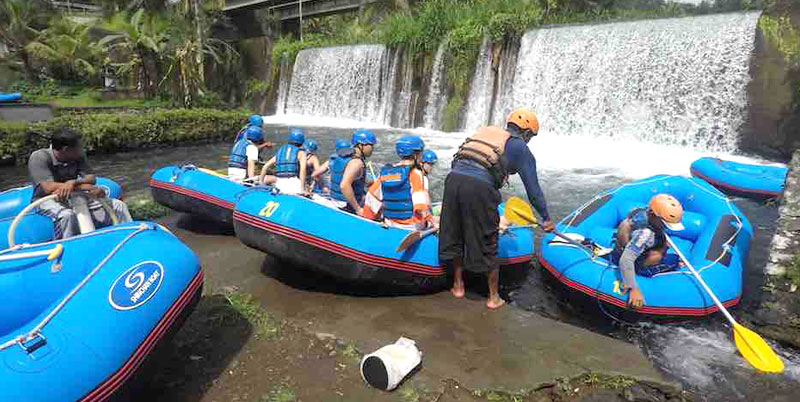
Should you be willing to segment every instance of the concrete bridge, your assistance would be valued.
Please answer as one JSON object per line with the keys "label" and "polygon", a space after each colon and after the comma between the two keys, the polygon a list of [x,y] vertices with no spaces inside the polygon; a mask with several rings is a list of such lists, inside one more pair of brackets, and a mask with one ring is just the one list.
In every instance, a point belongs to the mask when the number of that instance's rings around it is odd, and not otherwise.
{"label": "concrete bridge", "polygon": [[301,18],[310,18],[340,13],[356,11],[361,7],[366,4],[377,2],[379,0],[227,0],[223,11],[237,13],[245,10],[266,9],[272,11],[282,21],[297,19]]}

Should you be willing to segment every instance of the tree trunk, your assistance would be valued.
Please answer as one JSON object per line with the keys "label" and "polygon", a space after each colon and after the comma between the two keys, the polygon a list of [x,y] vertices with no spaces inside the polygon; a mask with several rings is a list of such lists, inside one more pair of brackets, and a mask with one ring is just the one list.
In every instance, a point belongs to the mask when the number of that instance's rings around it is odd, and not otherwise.
{"label": "tree trunk", "polygon": [[198,48],[196,54],[196,62],[198,70],[198,83],[200,88],[205,88],[204,71],[204,43],[203,32],[201,24],[201,16],[199,8],[199,0],[192,0],[197,33]]}

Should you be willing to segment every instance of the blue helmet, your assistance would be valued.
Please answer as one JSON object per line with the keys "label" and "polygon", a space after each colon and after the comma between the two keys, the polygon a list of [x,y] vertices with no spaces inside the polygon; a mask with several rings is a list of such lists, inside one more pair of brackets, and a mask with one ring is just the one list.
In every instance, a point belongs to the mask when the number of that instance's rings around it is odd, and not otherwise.
{"label": "blue helmet", "polygon": [[307,152],[312,154],[314,153],[318,150],[318,146],[315,140],[311,139],[307,139],[304,143],[303,146],[303,150]]}
{"label": "blue helmet", "polygon": [[261,127],[253,126],[249,126],[245,131],[245,135],[247,139],[253,142],[259,143],[263,142],[264,138],[263,131]]}
{"label": "blue helmet", "polygon": [[304,144],[305,140],[305,135],[303,131],[299,129],[295,128],[294,128],[290,130],[288,142],[294,145],[301,146]]}
{"label": "blue helmet", "polygon": [[413,135],[405,135],[397,141],[395,146],[397,155],[402,158],[406,158],[414,155],[414,153],[424,151],[424,143],[420,137]]}
{"label": "blue helmet", "polygon": [[249,125],[261,128],[263,125],[263,120],[262,116],[255,114],[250,116],[249,115],[248,121]]}
{"label": "blue helmet", "polygon": [[377,142],[376,136],[370,131],[362,129],[358,129],[360,130],[355,131],[352,136],[351,143],[352,147],[360,144],[365,145],[375,145]]}
{"label": "blue helmet", "polygon": [[430,150],[424,150],[423,154],[422,155],[422,162],[425,163],[435,163],[438,161],[438,157],[436,153],[434,151]]}
{"label": "blue helmet", "polygon": [[341,157],[352,155],[353,151],[351,145],[347,140],[343,139],[336,139],[335,146],[336,154]]}

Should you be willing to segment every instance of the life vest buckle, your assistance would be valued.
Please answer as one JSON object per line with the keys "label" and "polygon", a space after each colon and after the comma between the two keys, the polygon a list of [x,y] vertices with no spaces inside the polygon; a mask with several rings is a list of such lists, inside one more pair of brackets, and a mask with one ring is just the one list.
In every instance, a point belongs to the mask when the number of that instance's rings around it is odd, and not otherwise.
{"label": "life vest buckle", "polygon": [[20,338],[17,342],[18,346],[25,352],[30,354],[34,352],[46,344],[47,340],[45,336],[40,332],[36,332],[34,335],[27,337],[27,339]]}

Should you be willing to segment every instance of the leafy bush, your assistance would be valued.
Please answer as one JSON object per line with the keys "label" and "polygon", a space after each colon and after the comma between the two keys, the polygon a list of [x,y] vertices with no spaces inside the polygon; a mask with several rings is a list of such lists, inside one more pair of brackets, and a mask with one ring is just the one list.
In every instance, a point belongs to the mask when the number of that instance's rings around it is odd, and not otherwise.
{"label": "leafy bush", "polygon": [[32,151],[48,144],[48,135],[63,127],[68,127],[82,134],[85,148],[90,153],[106,153],[129,149],[144,148],[155,146],[216,141],[227,138],[240,129],[244,122],[247,112],[239,110],[188,109],[171,109],[142,114],[121,114],[115,113],[61,116],[49,121],[32,124],[0,121],[0,158],[16,158],[17,162],[22,163]]}

